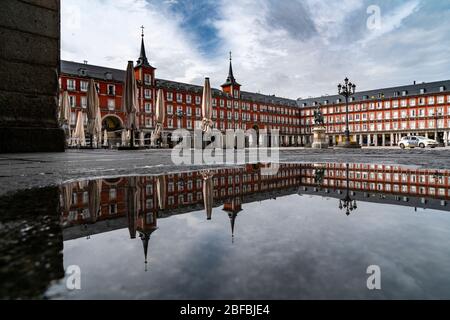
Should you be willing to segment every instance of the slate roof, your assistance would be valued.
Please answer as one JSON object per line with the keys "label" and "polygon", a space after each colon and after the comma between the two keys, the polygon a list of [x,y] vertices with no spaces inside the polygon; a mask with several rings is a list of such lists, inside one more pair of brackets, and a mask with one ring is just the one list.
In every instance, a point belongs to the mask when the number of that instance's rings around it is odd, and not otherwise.
{"label": "slate roof", "polygon": [[[125,80],[125,70],[114,69],[110,68],[68,61],[61,61],[61,72],[68,75],[90,77],[100,80],[112,80],[122,82]],[[290,106],[297,106],[296,100],[289,99],[256,93],[241,91],[241,98],[246,101],[253,102],[257,102],[269,104],[269,103]],[[198,85],[189,84],[168,80],[160,79],[156,79],[156,83],[157,87],[200,94],[202,94],[203,87]],[[216,97],[227,97],[227,94],[221,90],[212,88],[213,96]],[[107,79],[106,74],[112,75],[112,79]],[[81,74],[81,70],[85,70],[85,74]]]}
{"label": "slate roof", "polygon": [[[364,102],[377,101],[385,99],[398,98],[406,98],[421,95],[420,89],[425,89],[424,94],[430,94],[441,93],[440,88],[443,87],[445,92],[450,92],[450,80],[446,80],[444,81],[439,81],[427,83],[420,83],[402,86],[401,86],[358,92],[354,96],[354,102]],[[298,99],[297,102],[300,107],[310,107],[314,106],[314,103],[319,103],[325,106],[327,100],[329,104],[336,104],[339,98],[344,103],[344,97],[337,95],[329,95],[331,96],[326,96],[303,99]],[[407,95],[402,95],[404,91]]]}
{"label": "slate roof", "polygon": [[[387,99],[394,98],[397,92],[399,98],[411,97],[421,95],[420,90],[425,88],[425,94],[441,93],[440,88],[443,87],[445,92],[450,92],[450,80],[439,81],[427,83],[422,83],[358,92],[354,96],[354,102],[364,102],[377,101],[381,99]],[[313,107],[315,103],[320,103],[325,106],[327,100],[329,105],[336,104],[338,99],[344,101],[342,96],[334,95],[295,100],[257,93],[241,91],[241,99],[248,102],[257,102],[265,104],[272,104],[303,108],[304,107]],[[124,70],[115,69],[67,61],[61,61],[61,72],[69,75],[90,77],[101,80],[111,80],[124,82],[125,74]],[[196,85],[161,79],[156,79],[157,86],[163,88],[170,89],[198,94],[202,93],[203,87]],[[227,94],[218,89],[212,89],[214,97],[227,97]],[[407,96],[401,96],[405,90]],[[111,79],[107,79],[107,75],[111,75]],[[80,73],[84,70],[85,74]]]}

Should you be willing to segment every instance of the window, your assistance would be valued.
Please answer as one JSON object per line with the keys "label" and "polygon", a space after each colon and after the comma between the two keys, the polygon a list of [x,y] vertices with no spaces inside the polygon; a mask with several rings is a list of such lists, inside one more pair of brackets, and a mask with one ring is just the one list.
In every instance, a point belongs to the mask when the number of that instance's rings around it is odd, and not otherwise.
{"label": "window", "polygon": [[145,99],[151,99],[152,97],[152,93],[150,89],[145,89],[144,92]]}
{"label": "window", "polygon": [[445,86],[441,86],[439,89],[440,92],[444,92],[445,90]]}
{"label": "window", "polygon": [[423,88],[421,89],[420,90],[420,94],[425,94],[426,90]]}
{"label": "window", "polygon": [[173,99],[173,94],[171,92],[167,92],[167,101],[172,101]]}
{"label": "window", "polygon": [[115,85],[108,85],[107,88],[107,94],[110,95],[115,95]]}
{"label": "window", "polygon": [[83,108],[87,108],[87,97],[83,96],[82,98],[81,96],[81,107]]}
{"label": "window", "polygon": [[192,102],[192,96],[190,95],[186,95],[186,102],[187,104],[191,104]]}
{"label": "window", "polygon": [[112,200],[116,200],[117,196],[117,190],[115,189],[110,189],[109,194],[109,199]]}
{"label": "window", "polygon": [[88,84],[90,84],[86,81],[81,81],[80,84],[80,90],[83,92],[87,92],[88,90]]}
{"label": "window", "polygon": [[68,79],[67,82],[67,90],[71,91],[75,91],[76,89],[76,81],[72,79]]}
{"label": "window", "polygon": [[177,94],[177,101],[178,103],[182,103],[183,102],[183,98],[182,94],[178,93]]}
{"label": "window", "polygon": [[145,74],[144,77],[144,81],[145,85],[151,85],[152,81],[152,76],[149,74]]}
{"label": "window", "polygon": [[173,113],[173,106],[172,105],[168,105],[167,108],[167,114],[172,115]]}
{"label": "window", "polygon": [[83,204],[87,204],[89,201],[89,193],[87,192],[83,192]]}
{"label": "window", "polygon": [[152,107],[151,103],[145,103],[145,112],[147,113],[151,113],[152,111]]}
{"label": "window", "polygon": [[172,129],[173,127],[173,120],[172,119],[168,119],[168,128]]}
{"label": "window", "polygon": [[111,111],[115,110],[115,100],[113,99],[108,99],[108,110],[112,110]]}
{"label": "window", "polygon": [[69,96],[69,103],[72,108],[74,108],[76,105],[76,97],[74,96]]}
{"label": "window", "polygon": [[201,97],[200,96],[196,96],[195,99],[195,103],[198,105],[202,104],[201,103]]}

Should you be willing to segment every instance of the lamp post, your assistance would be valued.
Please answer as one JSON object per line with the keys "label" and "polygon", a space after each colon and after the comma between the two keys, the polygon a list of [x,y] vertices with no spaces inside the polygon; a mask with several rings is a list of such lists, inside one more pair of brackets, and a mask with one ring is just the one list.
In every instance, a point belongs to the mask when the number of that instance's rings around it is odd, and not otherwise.
{"label": "lamp post", "polygon": [[348,78],[345,78],[344,83],[345,84],[339,84],[338,87],[338,93],[345,98],[346,108],[346,121],[345,140],[342,146],[345,147],[356,147],[360,144],[356,145],[352,145],[350,137],[349,120],[349,98],[355,94],[356,89],[356,85],[350,82]]}
{"label": "lamp post", "polygon": [[345,209],[346,211],[346,215],[349,216],[353,211],[357,209],[357,205],[356,200],[351,199],[350,195],[349,186],[349,164],[346,164],[346,196],[342,199],[339,200],[339,209],[341,210]]}

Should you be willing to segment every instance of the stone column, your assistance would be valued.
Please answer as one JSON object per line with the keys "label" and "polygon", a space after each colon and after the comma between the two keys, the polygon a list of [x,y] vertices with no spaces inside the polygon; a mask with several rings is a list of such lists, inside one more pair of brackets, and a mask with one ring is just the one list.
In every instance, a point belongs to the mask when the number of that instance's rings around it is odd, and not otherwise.
{"label": "stone column", "polygon": [[25,1],[5,0],[1,2],[0,19],[0,41],[1,45],[0,56],[0,111],[0,152],[59,152],[64,151],[65,139],[63,130],[58,127],[57,114],[59,83],[58,78],[60,66],[60,0],[29,0]]}
{"label": "stone column", "polygon": [[359,137],[359,143],[362,147],[363,143],[363,137],[362,133]]}
{"label": "stone column", "polygon": [[375,146],[378,146],[378,134],[374,135],[375,142],[374,140],[375,143]]}
{"label": "stone column", "polygon": [[395,142],[394,141],[394,135],[392,132],[390,135],[390,145],[393,146],[394,146]]}
{"label": "stone column", "polygon": [[425,134],[426,139],[427,138],[429,137],[428,132],[425,133]]}
{"label": "stone column", "polygon": [[383,132],[382,137],[382,146],[385,147],[386,145],[386,136]]}

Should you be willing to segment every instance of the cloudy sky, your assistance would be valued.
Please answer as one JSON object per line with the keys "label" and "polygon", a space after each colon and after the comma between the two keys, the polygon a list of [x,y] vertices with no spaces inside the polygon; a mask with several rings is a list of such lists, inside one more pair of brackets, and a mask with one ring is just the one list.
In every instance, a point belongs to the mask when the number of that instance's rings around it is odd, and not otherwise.
{"label": "cloudy sky", "polygon": [[450,79],[450,22],[450,2],[437,0],[249,0],[62,0],[62,59],[101,65],[125,69],[127,60],[136,60],[139,54],[140,38],[140,26],[145,25],[147,53],[152,65],[158,68],[156,77],[201,85],[204,77],[209,76],[214,86],[219,87],[225,80],[228,68],[228,52],[233,50],[233,61],[236,79],[243,85],[243,90],[293,98],[335,94],[337,83],[347,76],[357,84],[360,90],[371,89],[417,82]]}

